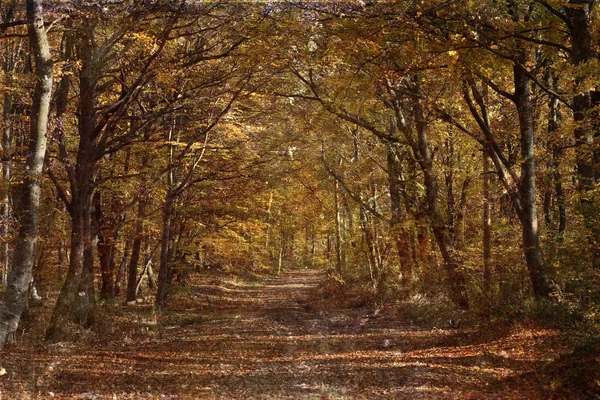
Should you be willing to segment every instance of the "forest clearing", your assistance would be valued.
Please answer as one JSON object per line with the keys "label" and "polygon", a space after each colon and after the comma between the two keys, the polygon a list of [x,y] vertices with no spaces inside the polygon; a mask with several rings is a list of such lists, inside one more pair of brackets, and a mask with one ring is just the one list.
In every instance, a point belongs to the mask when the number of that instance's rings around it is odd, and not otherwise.
{"label": "forest clearing", "polygon": [[342,1],[58,0],[0,0],[0,398],[69,398],[478,399],[600,399],[600,2],[593,0],[346,0]]}

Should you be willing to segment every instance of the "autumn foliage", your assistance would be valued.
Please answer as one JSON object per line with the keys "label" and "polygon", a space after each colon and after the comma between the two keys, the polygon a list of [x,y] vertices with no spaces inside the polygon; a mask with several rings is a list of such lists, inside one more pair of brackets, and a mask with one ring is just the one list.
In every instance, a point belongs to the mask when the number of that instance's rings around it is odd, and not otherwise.
{"label": "autumn foliage", "polygon": [[[203,277],[234,278],[260,286],[263,279],[298,269],[323,271],[302,305],[313,309],[365,309],[423,326],[451,329],[525,320],[525,328],[553,338],[559,329],[572,340],[555,339],[565,348],[595,348],[600,326],[600,167],[600,101],[598,3],[578,0],[475,2],[288,1],[284,2],[45,1],[37,16],[16,1],[0,3],[2,174],[0,181],[3,307],[0,311],[0,327],[8,344],[20,333],[33,342],[85,341],[86,332],[109,332],[116,307],[133,308],[116,331],[122,332],[140,307],[156,322],[190,300],[190,306],[210,308],[211,301],[181,295],[206,284]],[[464,345],[500,370],[504,350],[476,349],[469,336]],[[34,125],[47,118],[45,156],[33,155]],[[548,377],[581,359],[576,351],[575,361],[565,355],[541,373]],[[40,179],[40,205],[23,202],[34,179]],[[34,23],[47,37],[49,59],[42,63]],[[44,81],[51,87],[50,111],[39,111]],[[43,158],[43,178],[32,178],[32,160]],[[598,393],[593,380],[581,378],[587,392]],[[557,394],[575,390],[562,381],[556,381]],[[502,341],[519,334],[519,324]],[[392,362],[384,353],[375,363]],[[550,393],[536,386],[535,396]]]}

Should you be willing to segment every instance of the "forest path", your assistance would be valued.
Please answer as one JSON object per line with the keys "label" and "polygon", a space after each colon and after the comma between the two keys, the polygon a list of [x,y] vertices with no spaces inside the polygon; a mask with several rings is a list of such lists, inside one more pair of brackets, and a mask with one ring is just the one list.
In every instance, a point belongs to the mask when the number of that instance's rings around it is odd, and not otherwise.
{"label": "forest path", "polygon": [[473,329],[424,329],[413,326],[401,318],[383,313],[376,316],[368,309],[330,309],[310,301],[323,277],[322,273],[312,270],[288,271],[279,278],[253,284],[198,275],[192,278],[192,283],[171,297],[172,306],[157,325],[150,311],[134,331],[106,333],[91,345],[72,346],[60,344],[32,350],[17,346],[3,350],[1,361],[9,373],[0,379],[0,398],[34,398],[131,399],[135,398],[222,399],[441,399],[534,398],[533,394],[526,394],[511,388],[510,379],[533,368],[547,356],[536,341],[553,340],[554,332],[537,330],[537,339],[526,329],[483,337]]}

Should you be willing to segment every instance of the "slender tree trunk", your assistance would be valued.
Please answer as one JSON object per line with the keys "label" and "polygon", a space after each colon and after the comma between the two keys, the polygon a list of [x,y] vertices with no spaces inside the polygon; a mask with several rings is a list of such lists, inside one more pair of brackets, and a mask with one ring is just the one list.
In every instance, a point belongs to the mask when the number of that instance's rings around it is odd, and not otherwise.
{"label": "slender tree trunk", "polygon": [[278,255],[278,268],[277,273],[278,275],[281,274],[282,270],[283,261],[284,257],[284,253],[285,245],[284,247],[285,242],[283,237],[280,238],[280,243]]}
{"label": "slender tree trunk", "polygon": [[306,267],[308,263],[309,255],[310,231],[310,227],[308,223],[306,223],[304,227],[304,239],[303,243],[302,260],[303,268],[307,268]]}
{"label": "slender tree trunk", "polygon": [[335,235],[335,242],[336,264],[336,272],[340,277],[343,276],[343,272],[342,243],[342,219],[340,207],[340,201],[339,184],[336,179],[334,183],[334,201]]}
{"label": "slender tree trunk", "polygon": [[145,278],[147,278],[147,284],[148,288],[152,291],[157,289],[157,287],[152,268],[152,260],[154,253],[154,251],[148,252],[146,256],[143,264],[144,266],[140,275],[136,282],[135,291],[137,299],[138,294],[139,295],[142,284]]}
{"label": "slender tree trunk", "polygon": [[127,291],[126,301],[130,302],[136,300],[136,289],[137,269],[140,256],[144,223],[144,217],[146,204],[145,200],[141,200],[138,204],[132,252],[128,270]]}
{"label": "slender tree trunk", "polygon": [[[155,302],[155,309],[160,310],[164,307],[166,299],[166,292],[167,288],[171,282],[172,274],[170,262],[172,248],[171,239],[172,222],[174,211],[174,197],[173,193],[174,183],[174,168],[173,164],[174,150],[174,146],[170,145],[168,157],[169,161],[169,166],[166,183],[167,189],[163,211],[163,219],[161,241],[161,249],[158,280],[157,285],[157,292]],[[168,135],[168,140],[171,141],[176,127],[176,120],[173,119]],[[180,140],[177,135],[177,142]]]}
{"label": "slender tree trunk", "polygon": [[324,255],[326,260],[329,261],[331,260],[332,244],[332,236],[331,231],[328,231],[326,234],[326,245],[324,251]]}
{"label": "slender tree trunk", "polygon": [[153,251],[152,253],[148,253],[146,257],[145,264],[147,266],[146,271],[147,276],[148,280],[148,286],[149,290],[153,291],[157,289],[157,283],[154,274],[152,266],[153,263],[152,260],[154,253]]}
{"label": "slender tree trunk", "polygon": [[[562,183],[563,179],[560,170],[560,160],[562,155],[562,151],[558,145],[551,140],[548,149],[552,155],[550,168],[551,180],[553,184],[558,208],[558,217],[559,221],[558,225],[557,240],[559,244],[563,242],[564,236],[564,232],[566,228],[566,201]],[[548,125],[547,130],[550,138],[558,131],[560,118],[559,107],[559,102],[557,98],[551,97],[549,102]],[[550,68],[547,73],[547,85],[558,91],[557,78],[553,76]],[[553,220],[552,216],[551,204],[546,205],[546,200],[544,205],[546,221],[550,227]]]}
{"label": "slender tree trunk", "polygon": [[437,178],[434,171],[433,162],[429,146],[426,123],[422,107],[417,97],[413,101],[413,107],[415,111],[415,118],[417,134],[417,140],[415,152],[424,177],[424,185],[426,189],[427,212],[428,212],[432,229],[443,259],[450,288],[450,296],[453,302],[459,307],[465,309],[469,308],[466,286],[466,279],[459,267],[453,244],[452,236],[447,223],[442,213],[439,201],[439,192]]}
{"label": "slender tree trunk", "polygon": [[[68,241],[63,238],[60,238],[59,240],[57,252],[57,260],[59,264],[59,265],[63,266],[66,264],[70,262],[70,256],[68,253]],[[63,224],[64,231],[68,231],[67,221]],[[66,212],[67,211],[63,208],[62,212]]]}
{"label": "slender tree trunk", "polygon": [[131,249],[132,242],[128,239],[125,244],[124,250],[122,255],[121,260],[115,281],[115,296],[118,297],[121,292],[121,288],[123,279],[127,272],[127,263]]}
{"label": "slender tree trunk", "polygon": [[366,211],[362,206],[360,212],[361,226],[364,240],[367,248],[366,252],[369,266],[369,271],[373,287],[377,292],[380,288],[379,279],[379,269],[376,251],[376,245],[374,241],[373,233],[371,227],[369,223],[369,218]]}
{"label": "slender tree trunk", "polygon": [[[94,219],[97,226],[97,246],[101,275],[101,286],[100,297],[107,300],[114,299],[115,293],[115,278],[114,271],[116,263],[116,244],[119,234],[118,222],[113,220],[107,221],[103,212],[101,194],[97,192],[94,197]],[[108,225],[103,232],[102,225]]]}
{"label": "slender tree trunk", "polygon": [[[342,273],[345,273],[347,264],[348,250],[348,238],[349,232],[352,228],[351,213],[348,203],[347,198],[345,191],[340,191],[340,215],[341,219],[340,223],[341,235],[340,233],[341,241],[340,247],[341,253],[341,259]],[[292,249],[294,242],[292,237]]]}
{"label": "slender tree trunk", "polygon": [[[11,262],[10,231],[13,222],[11,214],[11,184],[13,141],[13,130],[16,122],[13,114],[15,111],[15,98],[9,89],[15,86],[14,76],[18,70],[18,66],[23,59],[24,40],[18,40],[13,43],[10,40],[5,42],[2,50],[3,70],[5,80],[3,83],[7,89],[3,96],[3,105],[2,110],[3,116],[2,139],[0,147],[2,151],[1,164],[3,185],[4,189],[3,194],[2,208],[0,218],[2,227],[0,231],[1,253],[0,263],[2,267],[0,274],[0,282],[4,285],[6,285]],[[11,15],[18,6],[14,1],[10,4],[5,6],[4,22],[9,22]]]}
{"label": "slender tree trunk", "polygon": [[492,272],[491,255],[491,234],[492,230],[491,223],[491,205],[490,182],[490,167],[489,158],[486,152],[483,150],[483,233],[483,287],[484,297],[488,307],[492,304],[491,281]]}
{"label": "slender tree trunk", "polygon": [[521,138],[521,174],[520,193],[522,206],[520,216],[522,227],[523,246],[528,269],[535,297],[548,297],[551,291],[544,269],[544,262],[539,241],[538,221],[536,203],[535,161],[534,148],[534,127],[533,111],[529,78],[522,65],[526,65],[526,58],[523,51],[520,56],[521,65],[516,64],[514,68],[515,94],[515,101],[517,108]]}
{"label": "slender tree trunk", "polygon": [[116,248],[114,242],[107,243],[107,239],[99,232],[98,239],[98,255],[100,264],[101,276],[101,286],[100,297],[107,300],[114,299],[115,295],[115,277],[114,273],[116,262]]}
{"label": "slender tree trunk", "polygon": [[562,184],[563,179],[559,168],[560,164],[561,151],[556,147],[553,151],[553,179],[554,183],[559,214],[558,236],[557,240],[560,245],[564,240],[564,233],[566,229],[567,216],[566,207],[566,199]]}
{"label": "slender tree trunk", "polygon": [[548,230],[552,229],[553,224],[552,201],[552,190],[548,187],[544,192],[543,208],[543,212],[546,229]]}
{"label": "slender tree trunk", "polygon": [[272,214],[273,192],[272,190],[269,195],[269,199],[267,209],[267,228],[265,242],[265,249],[269,251],[270,242],[270,238],[272,219],[273,219]]}
{"label": "slender tree trunk", "polygon": [[173,199],[169,190],[167,194],[163,211],[161,247],[160,264],[159,268],[158,285],[155,306],[156,310],[160,310],[164,307],[166,298],[166,291],[170,274],[169,252],[169,248],[171,225],[173,210]]}
{"label": "slender tree trunk", "polygon": [[402,207],[403,201],[401,191],[401,167],[396,144],[387,142],[388,187],[389,186],[391,209],[391,215],[390,226],[392,235],[398,254],[401,270],[407,279],[411,279],[413,273],[411,259],[406,237],[407,235],[405,230],[402,226],[403,218]]}
{"label": "slender tree trunk", "polygon": [[52,70],[52,62],[43,19],[42,0],[27,0],[26,5],[30,46],[35,62],[35,73],[36,81],[30,118],[30,133],[26,172],[20,192],[21,197],[19,206],[14,209],[20,223],[19,233],[15,245],[15,252],[12,269],[8,277],[7,286],[0,309],[0,344],[6,343],[18,327],[21,315],[27,305],[30,285],[32,284],[32,271],[35,258],[35,251],[38,235],[39,204],[41,195],[41,180],[46,149],[46,137],[53,77]]}
{"label": "slender tree trunk", "polygon": [[[60,60],[64,62],[63,71],[66,72],[62,76],[57,86],[55,96],[56,111],[55,114],[55,128],[52,134],[57,140],[59,144],[59,149],[66,150],[64,115],[67,110],[69,99],[69,91],[72,83],[71,68],[68,66],[73,59],[74,44],[72,31],[67,30],[64,35],[64,51]],[[70,262],[70,257],[68,253],[69,242],[62,237],[59,239],[57,256],[59,264],[62,266]],[[69,212],[67,204],[63,201],[59,206],[60,211],[64,213]],[[66,231],[68,228],[68,222],[65,220],[62,228]]]}
{"label": "slender tree trunk", "polygon": [[117,244],[120,239],[121,229],[125,221],[125,217],[118,208],[120,204],[113,196],[111,203],[112,211],[111,209],[112,218],[106,218],[102,215],[102,211],[99,192],[96,196],[97,200],[96,205],[97,209],[95,221],[97,224],[97,244],[98,256],[100,263],[102,278],[102,283],[100,296],[104,299],[113,300],[116,295],[117,275],[119,271],[117,267]]}
{"label": "slender tree trunk", "polygon": [[2,272],[0,280],[3,285],[7,283],[10,260],[10,248],[9,244],[10,222],[10,190],[12,149],[12,118],[11,114],[12,104],[12,96],[8,93],[4,94],[3,113],[3,121],[4,123],[2,141],[2,176],[6,190],[2,205],[2,261]]}
{"label": "slender tree trunk", "polygon": [[456,210],[455,225],[454,240],[456,249],[462,249],[464,245],[465,231],[465,225],[464,220],[467,202],[468,190],[472,180],[470,176],[465,178],[462,185],[460,198],[459,203]]}
{"label": "slender tree trunk", "polygon": [[140,292],[142,283],[146,277],[147,279],[148,285],[149,290],[154,291],[157,289],[157,285],[152,268],[152,262],[154,255],[156,249],[152,250],[150,249],[150,245],[151,244],[147,243],[145,251],[145,256],[142,264],[143,266],[142,271],[136,281],[135,288],[135,293],[136,299]]}
{"label": "slender tree trunk", "polygon": [[315,268],[316,258],[316,229],[314,221],[312,221],[311,226],[311,264],[310,262],[311,268]]}
{"label": "slender tree trunk", "polygon": [[455,245],[456,232],[455,215],[455,204],[456,202],[454,190],[454,185],[455,181],[454,174],[454,144],[451,136],[445,142],[445,148],[448,153],[447,158],[444,163],[445,169],[444,178],[446,186],[446,218],[453,244]]}

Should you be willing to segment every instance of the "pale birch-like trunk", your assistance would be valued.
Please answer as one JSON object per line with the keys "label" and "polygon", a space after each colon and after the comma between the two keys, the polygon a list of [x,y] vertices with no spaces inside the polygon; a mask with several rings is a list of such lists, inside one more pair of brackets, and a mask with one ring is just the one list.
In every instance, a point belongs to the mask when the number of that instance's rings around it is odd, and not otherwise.
{"label": "pale birch-like trunk", "polygon": [[33,98],[30,120],[30,134],[26,173],[20,191],[21,199],[14,212],[20,223],[19,233],[15,243],[15,253],[11,272],[8,277],[8,282],[0,311],[0,343],[6,343],[17,329],[21,315],[27,305],[29,289],[33,279],[32,275],[38,232],[39,204],[41,195],[41,180],[46,150],[46,137],[53,79],[51,55],[44,25],[42,6],[42,0],[27,0],[26,5],[30,46],[35,64],[36,83]]}
{"label": "pale birch-like trunk", "polygon": [[11,95],[7,93],[4,95],[3,114],[3,121],[4,123],[2,141],[2,178],[4,182],[6,191],[4,197],[2,207],[2,234],[2,271],[1,280],[2,284],[6,284],[8,276],[10,257],[9,235],[10,229],[10,191],[12,148],[12,124],[11,109],[13,100]]}

